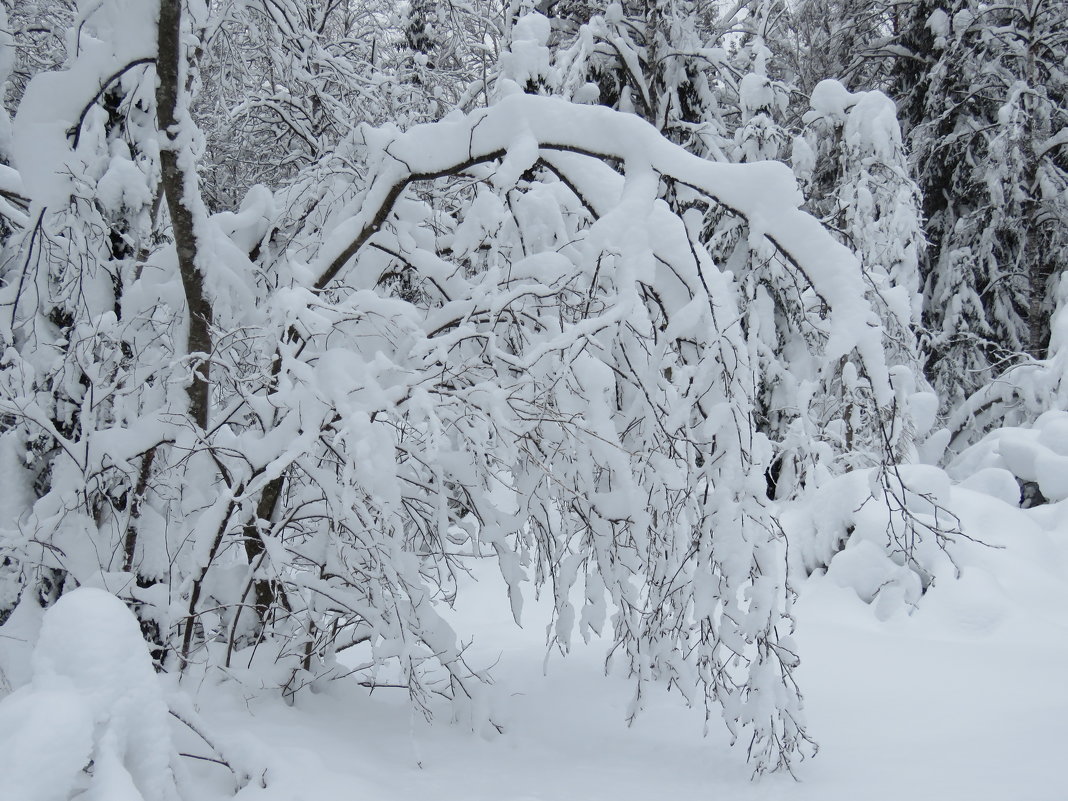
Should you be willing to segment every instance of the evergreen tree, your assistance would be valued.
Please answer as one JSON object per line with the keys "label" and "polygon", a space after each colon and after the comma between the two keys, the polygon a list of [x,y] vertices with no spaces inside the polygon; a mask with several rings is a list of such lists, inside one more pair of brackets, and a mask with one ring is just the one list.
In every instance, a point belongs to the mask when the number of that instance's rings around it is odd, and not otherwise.
{"label": "evergreen tree", "polygon": [[903,42],[920,49],[915,56],[931,68],[918,71],[911,59],[903,59],[896,75],[924,203],[929,248],[923,264],[929,374],[947,411],[1001,376],[1010,366],[1045,357],[1057,280],[1068,259],[1068,205],[1064,130],[1068,122],[1065,69],[1068,15],[1062,2],[1014,2],[992,6],[962,0],[943,10],[913,5]]}

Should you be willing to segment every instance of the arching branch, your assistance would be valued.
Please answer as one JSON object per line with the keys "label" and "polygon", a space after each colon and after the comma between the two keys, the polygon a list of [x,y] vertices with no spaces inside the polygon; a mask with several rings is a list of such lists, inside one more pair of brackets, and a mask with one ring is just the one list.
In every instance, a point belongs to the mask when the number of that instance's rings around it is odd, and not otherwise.
{"label": "arching branch", "polygon": [[142,57],[125,64],[103,80],[97,93],[83,106],[76,121],[68,131],[68,136],[72,138],[72,149],[76,149],[80,141],[81,132],[84,121],[90,110],[103,96],[114,82],[121,78],[125,73],[138,66],[156,63],[156,57]]}

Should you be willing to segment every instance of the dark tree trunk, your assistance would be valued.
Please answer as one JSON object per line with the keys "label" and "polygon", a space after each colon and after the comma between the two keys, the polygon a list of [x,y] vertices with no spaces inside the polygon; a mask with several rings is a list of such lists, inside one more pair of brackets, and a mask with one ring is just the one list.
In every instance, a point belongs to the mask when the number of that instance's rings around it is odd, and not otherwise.
{"label": "dark tree trunk", "polygon": [[191,417],[201,429],[207,428],[210,397],[209,364],[212,348],[211,334],[212,310],[203,290],[202,280],[197,266],[198,246],[192,211],[192,200],[187,193],[196,180],[195,172],[186,172],[190,165],[180,164],[176,141],[179,137],[178,112],[179,108],[181,47],[181,0],[161,0],[159,23],[157,68],[158,84],[156,92],[158,125],[164,139],[160,154],[162,183],[171,218],[181,278],[188,308],[189,321],[187,353],[196,360],[188,393]]}

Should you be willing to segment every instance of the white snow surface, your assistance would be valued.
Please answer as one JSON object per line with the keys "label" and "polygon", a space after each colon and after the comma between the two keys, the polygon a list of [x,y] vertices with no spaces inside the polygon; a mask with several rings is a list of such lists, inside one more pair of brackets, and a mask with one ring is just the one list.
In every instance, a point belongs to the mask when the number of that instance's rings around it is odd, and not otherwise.
{"label": "white snow surface", "polygon": [[[952,548],[957,567],[942,571],[921,599],[883,614],[843,581],[845,559],[826,575],[819,569],[800,585],[798,641],[803,660],[800,675],[811,733],[820,741],[821,753],[799,766],[798,781],[775,775],[751,783],[748,768],[719,725],[702,739],[702,714],[685,706],[676,692],[652,695],[632,728],[622,724],[633,686],[624,676],[603,674],[608,641],[596,639],[564,658],[544,646],[552,599],[527,599],[523,629],[516,628],[505,600],[506,588],[491,560],[471,558],[471,573],[448,620],[473,641],[466,657],[484,665],[495,661],[492,718],[506,728],[503,735],[476,734],[443,718],[430,724],[410,711],[403,689],[369,689],[338,682],[299,697],[292,708],[228,681],[202,684],[197,705],[215,730],[267,766],[263,784],[253,781],[236,795],[242,801],[420,801],[636,801],[647,799],[731,798],[737,801],[807,800],[818,801],[897,801],[907,798],[947,801],[1062,801],[1068,653],[1068,517],[1064,503],[1023,511],[997,497],[999,482],[989,472],[984,479],[942,489],[967,533],[988,544],[959,539]],[[56,771],[55,757],[104,697],[118,698],[119,682],[141,687],[142,671],[85,644],[89,662],[39,703],[65,727],[41,729],[51,744],[36,763]],[[70,628],[86,617],[60,616],[62,627],[46,619],[37,675],[66,675],[57,659],[70,652],[61,635],[85,642],[98,637]],[[197,762],[204,801],[224,798],[215,787],[224,768]],[[68,613],[81,597],[102,608],[112,602],[79,592],[63,603]],[[859,572],[882,569],[874,552],[854,561]],[[850,550],[865,551],[869,541],[863,537]],[[133,649],[133,631],[119,635]]]}
{"label": "white snow surface", "polygon": [[[626,677],[603,671],[609,641],[595,637],[565,658],[544,646],[552,605],[550,594],[526,599],[523,628],[515,627],[495,560],[470,557],[471,572],[446,618],[471,644],[466,656],[479,665],[495,664],[490,717],[506,729],[502,735],[449,724],[446,704],[432,724],[412,713],[404,691],[336,682],[296,698],[295,707],[218,675],[199,685],[199,715],[229,746],[267,769],[236,794],[241,801],[419,801],[617,801],[724,797],[744,801],[787,799],[822,801],[899,801],[903,798],[973,801],[1062,801],[1068,652],[1068,510],[1064,501],[1024,511],[1015,506],[1008,469],[988,465],[957,485],[935,468],[915,467],[906,479],[924,484],[960,517],[963,531],[985,545],[958,536],[922,598],[909,590],[893,604],[878,602],[890,596],[876,583],[893,579],[893,565],[872,547],[880,535],[858,514],[851,544],[799,584],[797,639],[803,661],[799,673],[810,731],[820,741],[820,754],[798,766],[798,782],[781,775],[750,782],[749,768],[720,725],[702,739],[702,714],[685,706],[677,693],[652,693],[632,728],[622,722],[634,688]],[[0,702],[0,800],[66,799],[93,753],[95,778],[103,788],[82,797],[117,800],[168,798],[166,709],[133,617],[105,591],[79,589],[44,614],[30,679]],[[182,798],[222,801],[231,787],[225,767],[184,759],[193,791]],[[24,608],[0,632],[0,665],[20,684],[6,637],[29,638],[35,625]],[[834,530],[832,506],[852,503],[849,482],[816,498],[822,509],[797,509]],[[1053,449],[1058,419],[1043,422]]]}
{"label": "white snow surface", "polygon": [[1068,498],[1068,412],[1053,410],[1042,414],[1031,427],[1003,427],[992,432],[957,457],[949,467],[950,474],[972,481],[980,474],[988,475],[991,470],[1006,471],[1020,481],[1037,483],[1044,497],[1051,500],[1060,501]]}

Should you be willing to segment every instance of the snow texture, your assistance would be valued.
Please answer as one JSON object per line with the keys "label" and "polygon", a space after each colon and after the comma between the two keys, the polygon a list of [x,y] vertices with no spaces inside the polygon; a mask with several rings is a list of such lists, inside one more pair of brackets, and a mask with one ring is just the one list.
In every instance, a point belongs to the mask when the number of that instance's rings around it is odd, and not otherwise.
{"label": "snow texture", "polygon": [[24,801],[59,801],[74,797],[106,801],[172,801],[177,798],[172,771],[168,710],[136,619],[119,599],[99,589],[79,589],[64,596],[45,613],[33,657],[32,681],[0,701],[0,774],[3,778],[3,798]]}

